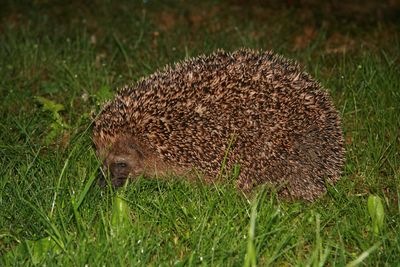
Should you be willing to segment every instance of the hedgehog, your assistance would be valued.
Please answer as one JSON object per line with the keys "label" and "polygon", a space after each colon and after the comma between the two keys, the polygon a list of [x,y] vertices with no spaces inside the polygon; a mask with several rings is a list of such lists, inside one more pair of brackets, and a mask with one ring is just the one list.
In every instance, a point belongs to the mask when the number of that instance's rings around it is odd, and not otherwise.
{"label": "hedgehog", "polygon": [[105,104],[94,122],[93,139],[97,155],[103,163],[103,169],[110,174],[112,186],[122,186],[126,181],[142,175],[146,177],[156,177],[173,174],[186,177],[200,174],[204,181],[214,182],[221,179],[221,170],[239,170],[235,182],[237,187],[244,192],[249,192],[258,185],[268,184],[275,188],[280,197],[313,201],[326,191],[326,186],[339,180],[344,162],[344,149],[340,118],[326,90],[296,63],[270,51],[257,51],[249,49],[241,49],[230,53],[219,50],[208,56],[203,55],[176,63],[140,80],[136,85],[124,86],[112,101]]}

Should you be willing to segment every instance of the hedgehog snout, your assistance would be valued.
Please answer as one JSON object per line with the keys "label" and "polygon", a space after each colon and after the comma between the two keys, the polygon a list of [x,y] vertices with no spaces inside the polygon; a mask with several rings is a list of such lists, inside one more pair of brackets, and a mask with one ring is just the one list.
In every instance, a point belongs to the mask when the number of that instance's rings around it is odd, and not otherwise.
{"label": "hedgehog snout", "polygon": [[[111,180],[111,184],[115,187],[119,187],[123,185],[127,179],[135,178],[140,175],[144,172],[143,164],[141,156],[136,150],[132,149],[124,150],[123,151],[119,150],[115,150],[108,154],[106,158],[103,162],[102,171],[104,175],[109,175]],[[102,180],[100,177],[100,185],[105,184],[104,176]]]}
{"label": "hedgehog snout", "polygon": [[109,164],[109,165],[105,162],[101,168],[100,169],[98,178],[99,180],[99,185],[102,187],[106,186],[106,176],[110,177],[112,186],[117,187],[119,187],[123,185],[126,180],[129,176],[129,166],[126,162],[120,161],[121,162],[117,162]]}
{"label": "hedgehog snout", "polygon": [[120,160],[107,164],[106,160],[101,168],[99,175],[99,185],[103,187],[106,185],[106,181],[105,176],[109,176],[111,180],[111,183],[113,187],[119,187],[123,185],[127,179],[131,177],[132,176],[131,165],[125,160],[121,160],[120,158]]}
{"label": "hedgehog snout", "polygon": [[129,176],[130,172],[130,166],[128,162],[124,160],[120,160],[110,164],[109,169],[110,169],[110,173],[113,179],[117,178],[118,179],[125,179]]}

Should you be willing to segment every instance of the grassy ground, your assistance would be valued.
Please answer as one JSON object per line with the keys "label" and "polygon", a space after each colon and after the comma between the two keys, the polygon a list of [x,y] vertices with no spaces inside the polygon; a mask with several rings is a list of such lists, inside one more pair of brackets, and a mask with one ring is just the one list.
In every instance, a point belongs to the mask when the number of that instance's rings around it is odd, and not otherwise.
{"label": "grassy ground", "polygon": [[[243,1],[208,1],[198,5],[174,1],[160,3],[153,1],[112,3],[107,1],[95,1],[85,4],[75,1],[67,5],[62,1],[44,1],[30,3],[8,1],[0,9],[0,247],[1,265],[31,265],[35,264],[84,266],[113,265],[205,265],[238,266],[242,265],[309,266],[335,265],[364,266],[398,266],[400,255],[400,59],[399,20],[395,15],[399,8],[393,1],[380,5],[371,3],[334,5],[308,1],[294,1],[247,4]],[[313,203],[290,203],[277,199],[270,188],[261,188],[248,199],[237,192],[231,183],[209,186],[172,178],[168,181],[139,180],[116,193],[109,189],[102,190],[95,185],[98,167],[91,142],[91,113],[99,110],[99,103],[111,97],[119,86],[132,82],[166,64],[220,48],[232,50],[241,47],[248,47],[273,50],[298,61],[329,90],[342,116],[346,140],[347,158],[343,179],[322,198]],[[375,231],[366,200],[372,195],[380,196],[385,218]]]}

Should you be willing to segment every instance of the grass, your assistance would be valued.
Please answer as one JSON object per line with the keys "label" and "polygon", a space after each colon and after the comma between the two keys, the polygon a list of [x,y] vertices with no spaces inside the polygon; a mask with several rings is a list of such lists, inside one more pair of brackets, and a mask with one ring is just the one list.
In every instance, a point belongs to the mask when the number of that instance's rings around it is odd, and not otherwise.
{"label": "grass", "polygon": [[[322,14],[301,6],[283,6],[272,2],[273,7],[263,4],[242,5],[241,1],[206,1],[200,7],[184,2],[161,3],[152,1],[112,4],[100,1],[85,5],[76,0],[67,5],[53,5],[48,1],[35,1],[31,3],[17,2],[6,3],[0,12],[0,164],[0,265],[51,265],[96,266],[100,265],[223,266],[283,266],[397,266],[400,255],[400,115],[399,30],[390,14],[377,23],[369,15],[360,19],[343,13]],[[117,88],[151,73],[166,64],[220,48],[232,50],[242,46],[274,50],[298,61],[329,90],[342,116],[346,141],[347,159],[343,177],[325,196],[313,203],[289,202],[277,198],[271,188],[262,187],[247,199],[238,192],[231,183],[210,186],[174,178],[167,181],[139,179],[118,192],[97,187],[96,180],[99,166],[91,142],[91,113],[98,111],[103,100],[111,98]],[[385,215],[383,226],[376,233],[369,214],[367,200],[370,195],[379,196],[382,201]]]}

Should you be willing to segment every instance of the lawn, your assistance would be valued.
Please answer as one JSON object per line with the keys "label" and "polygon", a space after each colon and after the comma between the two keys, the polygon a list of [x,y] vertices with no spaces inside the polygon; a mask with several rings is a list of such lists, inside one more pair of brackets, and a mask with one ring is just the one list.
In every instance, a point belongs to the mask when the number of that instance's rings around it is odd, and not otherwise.
{"label": "lawn", "polygon": [[[322,3],[318,1],[203,1],[199,3],[184,1],[71,1],[67,4],[62,1],[3,1],[0,9],[0,266],[36,265],[87,266],[193,266],[197,265],[210,266],[399,266],[400,250],[400,21],[398,15],[400,7],[394,0],[381,3],[355,1]],[[260,187],[248,197],[237,191],[229,176],[226,183],[210,185],[174,177],[163,180],[148,180],[140,178],[118,191],[97,186],[99,167],[91,139],[92,118],[99,110],[103,102],[111,98],[121,86],[132,83],[166,65],[200,54],[207,54],[219,48],[231,51],[243,47],[274,51],[297,61],[328,90],[341,115],[346,143],[346,161],[342,179],[316,202],[290,201],[277,197],[272,187]]]}

